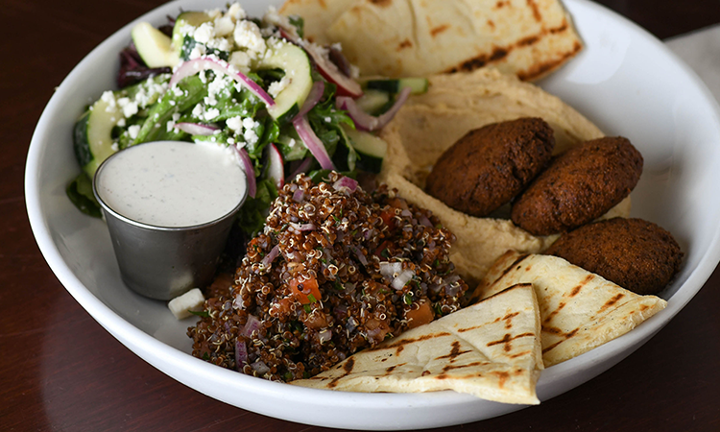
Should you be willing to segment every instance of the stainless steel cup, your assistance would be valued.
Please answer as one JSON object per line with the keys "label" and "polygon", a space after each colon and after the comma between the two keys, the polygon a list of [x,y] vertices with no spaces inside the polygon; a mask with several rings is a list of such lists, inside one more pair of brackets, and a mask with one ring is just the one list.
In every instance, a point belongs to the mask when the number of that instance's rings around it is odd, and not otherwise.
{"label": "stainless steel cup", "polygon": [[[163,227],[150,225],[132,220],[120,214],[107,205],[98,192],[94,180],[93,192],[101,207],[106,220],[123,281],[130,288],[141,295],[158,300],[169,300],[183,294],[194,287],[202,287],[211,283],[236,215],[247,196],[247,187],[240,201],[232,211],[216,220],[199,225],[184,227]],[[98,168],[95,176],[96,180],[100,174],[112,156]]]}

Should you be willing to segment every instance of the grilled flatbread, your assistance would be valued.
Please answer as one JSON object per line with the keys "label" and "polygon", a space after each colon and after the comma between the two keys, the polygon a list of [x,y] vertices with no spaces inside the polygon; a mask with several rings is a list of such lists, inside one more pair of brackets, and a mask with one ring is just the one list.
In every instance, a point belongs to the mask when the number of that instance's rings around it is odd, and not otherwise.
{"label": "grilled flatbread", "polygon": [[479,286],[475,294],[479,299],[491,296],[510,284],[523,283],[532,283],[536,291],[542,320],[542,345],[544,366],[548,367],[580,355],[628,332],[666,306],[666,301],[654,296],[641,296],[627,290],[597,275],[571,264],[559,257],[544,255],[531,255],[508,251],[495,262]]}
{"label": "grilled flatbread", "polygon": [[318,43],[340,42],[347,58],[359,67],[363,75],[381,75],[390,77],[421,76],[445,72],[468,71],[491,64],[505,73],[514,74],[525,80],[537,79],[554,70],[581,50],[582,43],[572,24],[571,18],[558,0],[313,0],[289,0],[280,12],[305,16],[306,33]]}
{"label": "grilled flatbread", "polygon": [[311,42],[323,45],[331,44],[332,42],[326,34],[326,30],[333,24],[336,19],[355,4],[358,0],[287,0],[282,6],[279,11],[282,15],[289,16],[293,15],[302,17],[304,22],[304,38]]}
{"label": "grilled flatbread", "polygon": [[540,321],[535,294],[531,284],[518,284],[486,300],[425,325],[410,330],[373,348],[359,352],[329,370],[309,379],[292,381],[291,384],[307,387],[360,392],[399,392],[403,393],[452,390],[499,402],[525,404],[538,404],[535,387],[542,365],[539,337]]}

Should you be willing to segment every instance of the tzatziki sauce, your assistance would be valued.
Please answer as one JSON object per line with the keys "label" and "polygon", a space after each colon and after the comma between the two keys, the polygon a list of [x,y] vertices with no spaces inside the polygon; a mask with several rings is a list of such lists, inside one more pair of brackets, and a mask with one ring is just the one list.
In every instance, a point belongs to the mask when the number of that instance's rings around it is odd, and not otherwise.
{"label": "tzatziki sauce", "polygon": [[213,143],[202,144],[174,141],[160,141],[137,145],[118,152],[105,162],[95,177],[97,195],[113,211],[133,221],[158,227],[187,227],[209,223],[226,216],[236,208],[246,194],[247,183],[245,175],[237,160],[233,150]]}

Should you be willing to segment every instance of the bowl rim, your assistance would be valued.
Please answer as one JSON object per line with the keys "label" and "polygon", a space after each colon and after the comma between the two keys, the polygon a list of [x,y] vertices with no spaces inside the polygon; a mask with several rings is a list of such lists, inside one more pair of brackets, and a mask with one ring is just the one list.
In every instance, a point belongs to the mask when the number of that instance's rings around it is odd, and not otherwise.
{"label": "bowl rim", "polygon": [[[118,340],[138,355],[138,350],[145,352],[149,357],[141,356],[146,361],[178,381],[188,384],[180,372],[189,371],[210,382],[224,380],[266,397],[281,397],[288,400],[314,398],[331,391],[332,397],[322,399],[328,407],[345,407],[349,404],[361,409],[375,409],[379,406],[411,406],[415,409],[430,406],[451,406],[477,401],[471,396],[449,392],[429,394],[365,394],[304,388],[268,381],[219,368],[168,345],[143,331],[121,317],[110,307],[90,292],[67,265],[56,243],[53,241],[40,193],[42,187],[37,170],[45,149],[43,143],[53,113],[59,110],[63,99],[68,96],[67,83],[77,78],[107,47],[128,37],[132,24],[186,3],[198,3],[191,0],[177,0],[154,9],[119,29],[94,49],[78,63],[61,83],[43,111],[32,137],[25,166],[25,189],[26,207],[32,231],[42,255],[63,286],[90,315]],[[669,299],[667,307],[650,320],[626,334],[582,355],[546,369],[541,376],[538,386],[561,379],[576,370],[609,359],[631,346],[636,349],[671,320],[702,288],[720,261],[720,223],[715,228],[705,253],[683,283]],[[641,37],[652,42],[659,49],[676,61],[713,108],[715,121],[720,126],[720,109],[712,94],[695,72],[660,41],[632,22],[601,5],[585,0],[564,0],[568,9],[579,5],[591,8],[622,22]],[[205,389],[195,389],[207,394]]]}

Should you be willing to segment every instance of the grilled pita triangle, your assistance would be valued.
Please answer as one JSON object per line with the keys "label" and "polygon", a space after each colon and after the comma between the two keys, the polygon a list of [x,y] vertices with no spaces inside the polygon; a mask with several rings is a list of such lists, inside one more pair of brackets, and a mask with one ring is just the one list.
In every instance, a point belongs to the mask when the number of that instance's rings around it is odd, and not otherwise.
{"label": "grilled pita triangle", "polygon": [[542,346],[544,366],[548,367],[573,358],[620,336],[628,332],[666,306],[667,302],[655,296],[640,296],[617,285],[595,274],[573,265],[561,258],[547,255],[523,254],[509,250],[493,264],[473,295],[480,299],[490,297],[510,284],[532,283],[536,291],[542,322]]}
{"label": "grilled pita triangle", "polygon": [[538,308],[534,290],[530,284],[519,284],[481,302],[435,321],[408,331],[373,348],[359,352],[329,370],[309,379],[292,381],[291,384],[307,387],[358,392],[396,392],[401,393],[452,390],[499,402],[525,404],[539,404],[534,388],[542,366],[539,338],[540,329]]}

